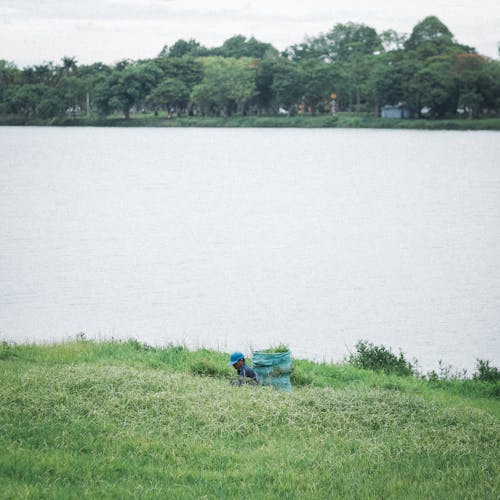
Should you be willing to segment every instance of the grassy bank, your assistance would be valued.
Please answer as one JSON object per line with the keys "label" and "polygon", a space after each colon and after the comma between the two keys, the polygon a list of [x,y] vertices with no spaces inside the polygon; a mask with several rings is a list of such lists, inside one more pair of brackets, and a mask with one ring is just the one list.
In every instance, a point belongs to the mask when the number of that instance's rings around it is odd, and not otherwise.
{"label": "grassy bank", "polygon": [[422,119],[391,119],[377,118],[370,115],[357,115],[346,113],[340,113],[336,116],[234,116],[226,118],[220,117],[192,117],[188,116],[176,117],[170,119],[163,115],[157,116],[150,114],[137,114],[127,120],[120,116],[104,118],[57,119],[49,120],[26,119],[18,117],[0,117],[0,125],[73,126],[133,127],[210,127],[219,128],[224,127],[243,128],[365,128],[404,129],[441,130],[500,130],[500,118],[432,120]]}
{"label": "grassy bank", "polygon": [[235,387],[228,384],[235,371],[226,366],[227,354],[205,350],[190,351],[183,347],[151,348],[135,341],[98,343],[83,340],[47,346],[3,345],[0,354],[0,489],[3,498],[234,498],[240,495],[262,498],[498,498],[500,492],[499,465],[500,413],[497,384],[470,380],[428,381],[415,377],[401,377],[361,369],[345,364],[331,364],[294,360],[293,393],[284,393],[263,387]]}

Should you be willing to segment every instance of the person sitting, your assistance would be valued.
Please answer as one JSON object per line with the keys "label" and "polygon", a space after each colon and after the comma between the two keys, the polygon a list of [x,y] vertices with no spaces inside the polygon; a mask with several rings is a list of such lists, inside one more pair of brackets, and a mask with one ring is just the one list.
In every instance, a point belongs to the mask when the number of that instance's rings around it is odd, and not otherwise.
{"label": "person sitting", "polygon": [[239,385],[247,383],[257,383],[258,379],[256,373],[245,363],[245,359],[243,353],[239,352],[233,352],[230,356],[228,366],[232,366],[237,370],[238,378],[238,383]]}

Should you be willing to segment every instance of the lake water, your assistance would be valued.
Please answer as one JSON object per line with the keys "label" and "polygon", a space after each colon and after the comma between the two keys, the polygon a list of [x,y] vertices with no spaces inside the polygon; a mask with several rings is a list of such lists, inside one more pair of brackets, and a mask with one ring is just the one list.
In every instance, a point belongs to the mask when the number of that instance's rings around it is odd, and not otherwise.
{"label": "lake water", "polygon": [[135,338],[153,345],[183,342],[190,346],[249,351],[281,342],[289,344],[295,356],[338,361],[362,338],[417,358],[423,370],[437,368],[438,359],[457,368],[474,369],[476,357],[500,363],[500,134],[493,132],[445,132],[319,129],[141,129],[0,127],[0,338],[16,342],[61,340],[85,332],[88,338]]}

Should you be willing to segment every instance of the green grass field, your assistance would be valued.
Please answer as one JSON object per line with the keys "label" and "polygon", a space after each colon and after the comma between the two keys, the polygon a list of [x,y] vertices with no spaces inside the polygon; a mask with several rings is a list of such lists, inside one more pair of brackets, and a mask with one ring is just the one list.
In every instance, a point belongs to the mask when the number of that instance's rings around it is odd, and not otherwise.
{"label": "green grass field", "polygon": [[500,118],[484,118],[469,120],[464,118],[446,119],[396,119],[378,118],[369,114],[339,113],[335,116],[325,115],[313,116],[309,115],[297,116],[236,116],[226,117],[181,116],[168,119],[164,112],[157,116],[152,113],[144,113],[133,115],[128,121],[121,115],[115,115],[104,118],[95,117],[72,119],[61,118],[52,120],[26,119],[16,116],[0,116],[0,125],[79,126],[130,127],[208,127],[219,128],[223,127],[242,128],[371,128],[398,129],[449,130],[500,130]]}
{"label": "green grass field", "polygon": [[135,341],[99,343],[83,340],[44,346],[1,344],[0,355],[0,498],[234,498],[241,496],[256,498],[376,498],[497,499],[500,495],[500,408],[498,384],[470,380],[440,380],[431,382],[418,377],[401,377],[361,369],[348,365],[294,360],[293,392],[286,393],[263,387],[229,385],[234,369],[226,367],[227,354],[205,350],[191,351],[183,347],[151,348]]}

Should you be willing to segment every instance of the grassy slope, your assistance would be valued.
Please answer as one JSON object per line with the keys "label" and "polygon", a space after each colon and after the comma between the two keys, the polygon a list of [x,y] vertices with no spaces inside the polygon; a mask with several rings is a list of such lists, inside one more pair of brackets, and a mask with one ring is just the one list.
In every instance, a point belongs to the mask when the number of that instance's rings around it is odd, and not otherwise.
{"label": "grassy slope", "polygon": [[256,498],[334,498],[498,498],[500,493],[499,474],[500,403],[490,395],[491,384],[443,383],[439,386],[410,378],[391,377],[346,366],[295,361],[294,389],[291,395],[260,387],[231,387],[226,379],[234,375],[225,365],[227,355],[203,350],[191,352],[183,348],[149,349],[134,341],[101,343],[81,341],[51,346],[4,346],[0,353],[0,486],[3,498],[143,497],[148,498],[233,498],[242,494]]}

